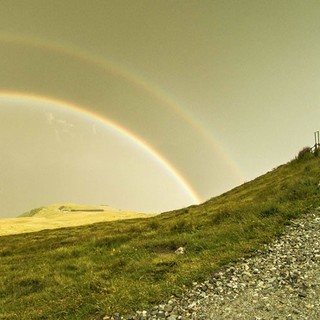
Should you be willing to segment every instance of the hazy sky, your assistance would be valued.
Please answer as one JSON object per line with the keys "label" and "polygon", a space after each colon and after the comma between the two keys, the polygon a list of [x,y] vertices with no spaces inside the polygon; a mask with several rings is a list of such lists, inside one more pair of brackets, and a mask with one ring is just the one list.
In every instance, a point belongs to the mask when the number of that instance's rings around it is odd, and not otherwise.
{"label": "hazy sky", "polygon": [[267,1],[198,1],[162,1],[26,0],[2,0],[0,14],[0,153],[0,216],[14,216],[38,206],[67,201],[88,204],[106,204],[118,208],[157,212],[176,208],[205,200],[253,178],[293,158],[302,147],[313,144],[313,132],[320,129],[320,1]]}

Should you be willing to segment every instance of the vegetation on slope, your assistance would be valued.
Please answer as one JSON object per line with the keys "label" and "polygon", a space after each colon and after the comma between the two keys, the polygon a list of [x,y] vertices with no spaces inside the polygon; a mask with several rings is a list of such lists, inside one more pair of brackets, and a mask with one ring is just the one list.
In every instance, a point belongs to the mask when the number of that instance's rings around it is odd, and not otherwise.
{"label": "vegetation on slope", "polygon": [[89,205],[83,205],[67,203],[62,203],[64,204],[57,204],[44,207],[37,208],[24,213],[19,216],[20,217],[32,217],[42,215],[40,216],[56,215],[57,213],[66,212],[64,213],[73,212],[97,212],[120,211],[116,209],[114,209],[106,205],[95,206]]}
{"label": "vegetation on slope", "polygon": [[12,218],[0,219],[0,236],[32,232],[43,230],[60,228],[65,227],[72,227],[91,224],[93,223],[129,219],[149,217],[155,215],[114,209],[108,206],[88,206],[72,204],[56,204],[32,210],[23,214],[17,218]]}
{"label": "vegetation on slope", "polygon": [[[0,319],[100,319],[105,315],[118,311],[124,314],[136,309],[141,310],[168,298],[172,294],[178,295],[195,280],[203,279],[223,265],[235,260],[251,252],[281,233],[290,220],[319,206],[320,158],[308,154],[276,169],[254,180],[200,205],[162,214],[148,219],[140,219],[102,223],[79,227],[52,230],[12,236],[0,237]],[[181,246],[187,250],[185,255],[176,255],[174,251]]]}
{"label": "vegetation on slope", "polygon": [[36,208],[24,213],[19,216],[20,217],[30,217],[35,216],[45,208],[43,207],[38,207],[40,208]]}

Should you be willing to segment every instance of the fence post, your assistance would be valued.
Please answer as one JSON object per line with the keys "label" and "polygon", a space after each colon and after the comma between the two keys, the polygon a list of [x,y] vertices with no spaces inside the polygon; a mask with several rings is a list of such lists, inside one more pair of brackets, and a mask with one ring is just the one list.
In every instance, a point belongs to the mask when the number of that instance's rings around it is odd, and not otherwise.
{"label": "fence post", "polygon": [[320,138],[319,131],[315,131],[317,132],[314,132],[315,143],[314,147],[315,151],[320,147]]}

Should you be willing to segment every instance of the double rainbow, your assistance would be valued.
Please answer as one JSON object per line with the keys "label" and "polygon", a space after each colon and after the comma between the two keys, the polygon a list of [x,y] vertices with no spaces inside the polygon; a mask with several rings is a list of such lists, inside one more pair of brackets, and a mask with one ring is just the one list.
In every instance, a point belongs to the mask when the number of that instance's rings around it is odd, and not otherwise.
{"label": "double rainbow", "polygon": [[[214,138],[212,132],[203,124],[196,120],[196,116],[181,106],[158,87],[150,85],[150,82],[128,72],[114,63],[109,63],[103,58],[97,55],[84,52],[69,45],[54,44],[33,38],[25,38],[13,36],[0,36],[0,43],[7,44],[25,46],[43,50],[60,55],[64,55],[77,60],[82,63],[93,65],[97,68],[126,82],[156,99],[176,114],[196,132],[201,135],[218,154],[223,158],[225,162],[231,169],[239,180],[243,180],[243,176],[232,159],[226,155],[224,151]],[[52,104],[61,108],[67,108],[83,114],[95,120],[100,122],[116,131],[121,136],[137,146],[144,152],[148,154],[165,170],[172,176],[175,180],[188,194],[194,203],[198,203],[202,201],[200,196],[176,168],[162,155],[149,144],[140,137],[114,121],[112,121],[105,116],[91,110],[90,106],[80,104],[58,99],[54,97],[28,92],[4,90],[0,92],[0,98],[10,100],[15,99],[42,102],[45,104]]]}

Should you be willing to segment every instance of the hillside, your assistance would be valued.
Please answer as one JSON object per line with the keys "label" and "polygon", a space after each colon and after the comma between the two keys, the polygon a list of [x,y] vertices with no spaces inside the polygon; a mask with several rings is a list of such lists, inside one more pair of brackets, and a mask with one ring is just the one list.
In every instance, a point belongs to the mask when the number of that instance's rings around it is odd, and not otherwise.
{"label": "hillside", "polygon": [[35,209],[23,214],[17,218],[0,219],[0,236],[38,231],[42,230],[77,226],[86,225],[99,222],[104,222],[118,220],[139,218],[152,216],[154,215],[141,213],[117,210],[107,206],[93,206],[73,204],[57,204],[49,206]]}
{"label": "hillside", "polygon": [[[297,159],[279,167],[256,179],[208,201],[200,205],[161,214],[155,217],[93,224],[86,226],[49,230],[39,232],[0,237],[0,319],[101,319],[105,316],[118,312],[124,315],[132,314],[136,310],[146,309],[167,299],[172,295],[178,296],[195,281],[205,280],[208,276],[230,262],[246,256],[280,235],[291,220],[311,212],[320,205],[319,191],[320,171],[320,158],[309,153],[301,159]],[[177,254],[176,250],[183,247],[185,254]]]}

